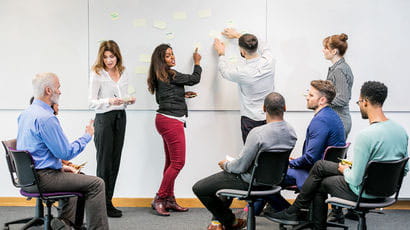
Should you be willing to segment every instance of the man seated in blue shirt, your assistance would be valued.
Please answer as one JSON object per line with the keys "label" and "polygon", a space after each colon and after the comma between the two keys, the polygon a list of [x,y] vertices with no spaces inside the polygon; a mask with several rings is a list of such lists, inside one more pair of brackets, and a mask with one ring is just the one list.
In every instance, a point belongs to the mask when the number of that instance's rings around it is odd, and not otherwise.
{"label": "man seated in blue shirt", "polygon": [[[84,135],[71,143],[68,140],[62,129],[58,119],[55,115],[51,105],[58,102],[60,94],[60,85],[58,77],[52,73],[42,73],[35,76],[32,82],[35,99],[32,104],[24,111],[19,115],[18,121],[17,149],[30,152],[34,160],[35,168],[39,176],[40,181],[39,186],[43,192],[80,192],[85,195],[86,203],[86,212],[88,229],[108,229],[108,222],[105,207],[105,202],[104,181],[98,177],[81,174],[76,174],[76,169],[69,166],[62,166],[62,160],[69,160],[75,157],[82,152],[94,133],[93,120],[86,127]],[[68,202],[64,202],[60,219],[54,219],[52,225],[58,226],[62,228],[66,225],[71,225],[74,221],[76,200],[72,197]],[[27,192],[36,192],[33,187],[33,191]]]}
{"label": "man seated in blue shirt", "polygon": [[[370,126],[361,131],[357,136],[354,148],[353,162],[352,167],[338,163],[322,160],[317,162],[312,169],[293,205],[287,209],[277,213],[270,215],[269,219],[276,221],[294,221],[299,219],[300,209],[307,208],[313,200],[313,217],[315,225],[315,229],[326,229],[326,218],[328,205],[324,203],[329,194],[334,196],[353,201],[357,201],[359,193],[362,187],[362,181],[367,164],[373,160],[381,161],[398,160],[407,157],[408,140],[408,136],[404,128],[386,117],[382,109],[383,104],[387,96],[387,87],[382,83],[374,81],[368,81],[363,84],[357,104],[359,105],[361,114],[363,119],[369,119]],[[377,198],[364,192],[362,196],[366,199],[372,199]],[[408,164],[406,166],[405,174],[408,170]]]}
{"label": "man seated in blue shirt", "polygon": [[[315,114],[307,129],[303,149],[302,156],[298,158],[290,160],[287,174],[283,183],[284,186],[296,185],[300,189],[305,181],[309,174],[309,171],[318,160],[322,159],[325,149],[329,146],[345,146],[345,140],[344,127],[340,118],[334,110],[329,106],[336,94],[335,88],[330,81],[319,80],[311,81],[311,87],[306,97],[308,109],[314,110]],[[290,205],[279,193],[269,199],[269,203],[273,210],[270,211],[280,211],[290,206]],[[269,216],[272,212],[267,211],[263,214]],[[258,204],[258,209],[261,210],[261,204]]]}

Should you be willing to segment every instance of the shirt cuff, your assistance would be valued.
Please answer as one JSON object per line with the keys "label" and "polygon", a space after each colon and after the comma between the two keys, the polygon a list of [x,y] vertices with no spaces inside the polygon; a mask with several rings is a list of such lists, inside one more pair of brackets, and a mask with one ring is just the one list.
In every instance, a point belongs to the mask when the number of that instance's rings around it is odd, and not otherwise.
{"label": "shirt cuff", "polygon": [[91,141],[92,137],[89,133],[85,133],[83,136],[86,142],[89,143]]}

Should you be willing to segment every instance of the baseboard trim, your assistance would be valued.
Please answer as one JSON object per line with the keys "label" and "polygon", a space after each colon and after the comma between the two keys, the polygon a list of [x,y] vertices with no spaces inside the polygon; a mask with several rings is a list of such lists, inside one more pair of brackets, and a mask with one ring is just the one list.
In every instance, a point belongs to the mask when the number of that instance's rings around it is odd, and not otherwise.
{"label": "baseboard trim", "polygon": [[[116,206],[121,207],[150,207],[153,198],[114,198],[112,203]],[[35,199],[28,200],[22,197],[0,197],[0,206],[35,206]],[[202,208],[204,207],[200,201],[196,198],[179,198],[177,200],[180,205],[185,207],[196,208]],[[410,210],[410,200],[399,200],[397,203],[385,209],[391,209]],[[240,208],[245,207],[246,203],[245,201],[235,200],[234,201],[231,207],[234,208]],[[294,199],[288,199],[289,203],[293,203]]]}

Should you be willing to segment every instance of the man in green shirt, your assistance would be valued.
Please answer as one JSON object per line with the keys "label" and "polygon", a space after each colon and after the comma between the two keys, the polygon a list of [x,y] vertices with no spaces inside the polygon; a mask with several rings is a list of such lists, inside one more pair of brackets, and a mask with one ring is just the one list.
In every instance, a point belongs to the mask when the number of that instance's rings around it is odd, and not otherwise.
{"label": "man in green shirt", "polygon": [[[353,164],[351,168],[349,166],[332,162],[320,160],[313,167],[293,205],[287,209],[280,212],[268,215],[268,218],[275,221],[297,221],[299,218],[300,209],[304,209],[309,207],[310,202],[314,201],[314,207],[313,216],[315,224],[315,229],[326,229],[327,204],[325,204],[328,194],[349,200],[356,201],[361,188],[361,184],[367,163],[372,160],[381,161],[397,160],[407,157],[408,136],[404,128],[386,117],[382,109],[383,104],[387,96],[387,87],[382,83],[374,81],[369,81],[364,83],[361,89],[359,99],[357,102],[363,119],[369,119],[370,126],[361,131],[358,135],[354,147]],[[365,193],[362,194],[365,200],[376,198]],[[406,165],[406,174],[408,170],[408,165]]]}

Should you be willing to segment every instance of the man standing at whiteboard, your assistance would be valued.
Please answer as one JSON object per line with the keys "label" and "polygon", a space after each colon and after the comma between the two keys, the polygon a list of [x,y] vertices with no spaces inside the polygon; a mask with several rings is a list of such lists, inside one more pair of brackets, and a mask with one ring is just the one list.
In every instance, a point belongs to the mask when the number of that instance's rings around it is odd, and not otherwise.
{"label": "man standing at whiteboard", "polygon": [[219,56],[218,63],[218,73],[224,78],[230,81],[237,83],[239,88],[242,138],[244,143],[249,132],[252,128],[266,124],[265,115],[263,111],[263,102],[265,97],[274,90],[274,62],[271,50],[265,46],[258,47],[258,40],[256,36],[251,34],[242,34],[231,28],[226,28],[222,33],[227,39],[238,39],[240,54],[246,61],[233,64],[225,55],[225,44],[215,37],[214,48]]}

